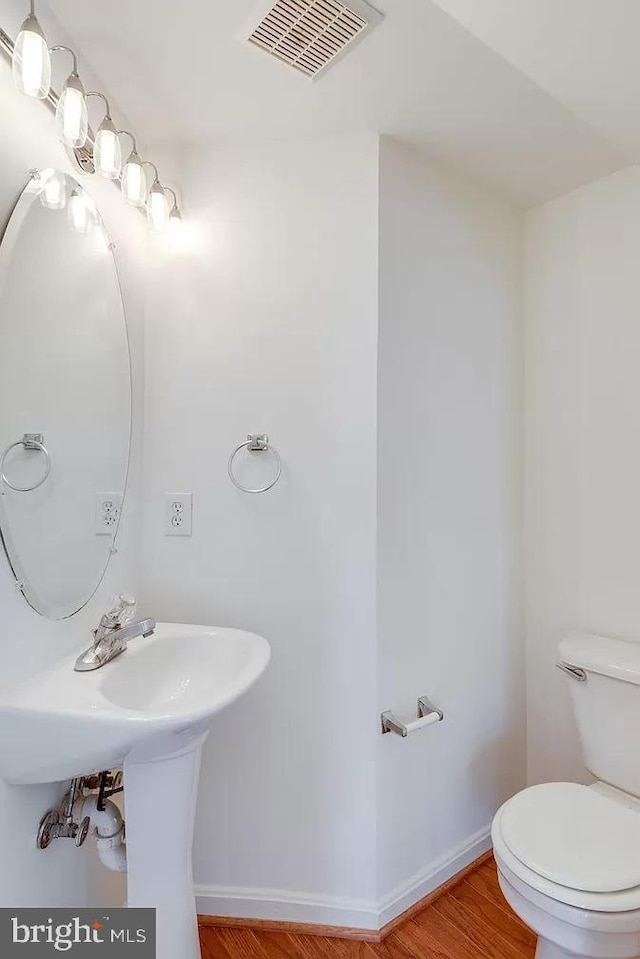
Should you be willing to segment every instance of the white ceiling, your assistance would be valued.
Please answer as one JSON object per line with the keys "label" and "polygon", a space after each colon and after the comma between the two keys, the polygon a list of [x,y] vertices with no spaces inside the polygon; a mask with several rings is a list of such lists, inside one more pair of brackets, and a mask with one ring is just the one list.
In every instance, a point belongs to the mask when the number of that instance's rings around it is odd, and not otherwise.
{"label": "white ceiling", "polygon": [[491,48],[607,139],[634,163],[640,158],[640,0],[435,0],[435,2]]}
{"label": "white ceiling", "polygon": [[[290,137],[379,132],[397,136],[482,180],[522,205],[536,204],[628,164],[634,146],[630,119],[631,90],[615,110],[624,65],[640,77],[640,58],[631,62],[632,42],[640,33],[640,0],[380,0],[375,4],[386,15],[383,24],[315,84],[239,40],[239,33],[256,8],[256,0],[48,0],[52,10],[146,143],[200,144],[228,138]],[[596,57],[599,38],[610,54]],[[618,62],[616,44],[626,40]]]}

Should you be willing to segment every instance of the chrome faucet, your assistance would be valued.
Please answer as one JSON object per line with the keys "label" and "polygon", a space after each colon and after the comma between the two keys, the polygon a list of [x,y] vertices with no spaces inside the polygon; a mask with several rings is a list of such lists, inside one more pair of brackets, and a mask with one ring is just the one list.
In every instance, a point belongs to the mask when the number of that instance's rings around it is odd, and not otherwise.
{"label": "chrome faucet", "polygon": [[120,595],[112,609],[102,617],[98,626],[93,631],[94,643],[77,659],[74,670],[80,672],[99,669],[125,651],[130,640],[139,636],[147,637],[153,634],[156,626],[156,621],[151,618],[135,622],[136,600],[132,597]]}

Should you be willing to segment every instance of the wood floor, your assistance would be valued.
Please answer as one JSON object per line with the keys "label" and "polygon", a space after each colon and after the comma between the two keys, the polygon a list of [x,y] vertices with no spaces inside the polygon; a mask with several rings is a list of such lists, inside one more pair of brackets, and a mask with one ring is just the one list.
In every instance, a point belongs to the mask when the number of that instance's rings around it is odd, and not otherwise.
{"label": "wood floor", "polygon": [[380,944],[234,928],[208,927],[201,929],[203,959],[341,959],[532,959],[535,951],[535,937],[509,909],[499,890],[494,861],[490,860],[430,905],[400,926]]}

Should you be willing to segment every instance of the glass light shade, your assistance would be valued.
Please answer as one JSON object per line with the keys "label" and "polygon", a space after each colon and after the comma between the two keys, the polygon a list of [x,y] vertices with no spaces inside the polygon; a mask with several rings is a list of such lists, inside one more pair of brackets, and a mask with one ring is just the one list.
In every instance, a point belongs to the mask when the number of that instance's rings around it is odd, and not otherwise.
{"label": "glass light shade", "polygon": [[36,17],[33,14],[26,18],[22,25],[15,45],[12,62],[14,83],[20,92],[31,97],[43,99],[49,95],[51,80],[51,63],[49,49],[41,28]]}
{"label": "glass light shade", "polygon": [[124,167],[121,184],[122,193],[127,201],[136,206],[144,206],[146,201],[147,187],[145,174],[143,164],[135,150],[130,155]]}
{"label": "glass light shade", "polygon": [[94,161],[96,173],[108,179],[117,179],[120,175],[122,163],[121,144],[115,127],[110,117],[106,116],[99,128],[96,135],[94,147]]}
{"label": "glass light shade", "polygon": [[174,207],[169,215],[168,227],[169,225],[169,243],[171,248],[175,249],[179,248],[182,234],[183,225],[182,216],[177,206]]}
{"label": "glass light shade", "polygon": [[72,73],[67,80],[56,109],[56,131],[59,140],[72,147],[80,147],[85,144],[88,132],[88,120],[87,105],[83,86],[78,76]]}
{"label": "glass light shade", "polygon": [[61,210],[65,207],[67,200],[66,180],[63,174],[55,172],[48,178],[40,195],[41,202],[44,207],[51,210]]}
{"label": "glass light shade", "polygon": [[91,228],[93,219],[89,203],[86,195],[74,189],[69,200],[67,213],[69,224],[73,232],[81,234],[88,234]]}
{"label": "glass light shade", "polygon": [[153,229],[157,231],[161,231],[167,226],[168,218],[168,206],[165,191],[157,179],[150,189],[147,207],[148,209],[148,220]]}

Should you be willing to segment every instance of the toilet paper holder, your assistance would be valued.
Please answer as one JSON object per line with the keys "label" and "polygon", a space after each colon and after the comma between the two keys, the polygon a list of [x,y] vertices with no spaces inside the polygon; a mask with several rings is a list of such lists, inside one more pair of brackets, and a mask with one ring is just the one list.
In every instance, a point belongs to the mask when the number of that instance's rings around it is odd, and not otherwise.
{"label": "toilet paper holder", "polygon": [[401,722],[391,711],[386,711],[381,714],[382,735],[392,732],[404,738],[410,734],[444,719],[444,713],[441,709],[431,702],[427,696],[422,696],[418,699],[417,712],[417,719],[406,724]]}

